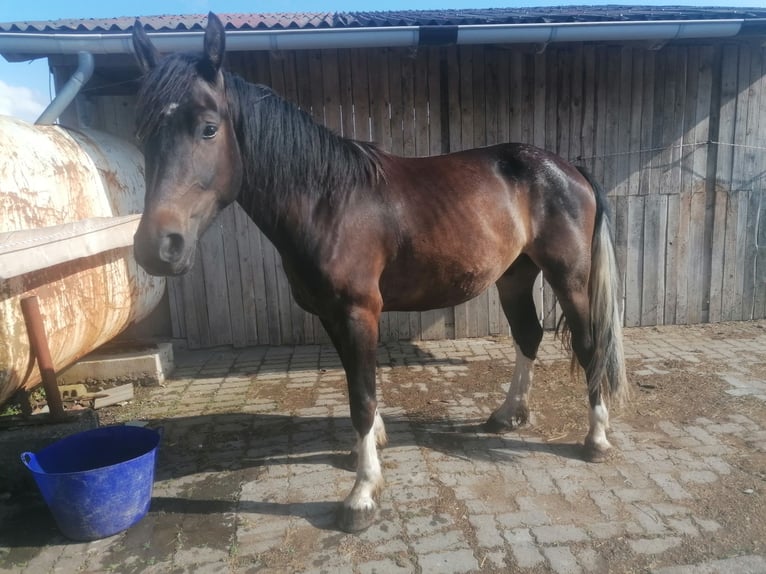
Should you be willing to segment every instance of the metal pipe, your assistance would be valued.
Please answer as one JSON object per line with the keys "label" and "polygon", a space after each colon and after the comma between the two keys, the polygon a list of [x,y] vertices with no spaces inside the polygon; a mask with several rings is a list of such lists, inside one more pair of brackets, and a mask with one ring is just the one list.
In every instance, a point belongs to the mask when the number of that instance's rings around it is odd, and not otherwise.
{"label": "metal pipe", "polygon": [[51,125],[64,111],[74,99],[80,91],[83,85],[86,84],[92,75],[94,68],[94,59],[91,53],[83,51],[78,52],[78,67],[71,77],[64,86],[46,108],[35,122],[35,125]]}
{"label": "metal pipe", "polygon": [[[292,50],[299,49],[416,46],[421,43],[424,29],[454,28],[457,32],[451,43],[466,44],[509,43],[541,43],[615,40],[619,41],[642,40],[665,40],[699,38],[720,38],[736,36],[748,25],[764,25],[762,20],[736,18],[713,20],[680,20],[557,23],[549,24],[507,24],[461,25],[452,27],[414,26],[276,30],[227,30],[227,49],[234,51],[265,50]],[[84,50],[99,54],[132,54],[131,33],[87,34],[0,32],[0,53],[14,55],[22,60],[53,54],[69,54]],[[190,51],[199,49],[202,31],[163,31],[148,34],[160,52]]]}
{"label": "metal pipe", "polygon": [[35,295],[23,298],[20,302],[26,325],[31,351],[36,359],[41,375],[52,420],[59,421],[65,418],[62,399],[58,385],[47,341],[45,329],[39,308],[38,299]]}

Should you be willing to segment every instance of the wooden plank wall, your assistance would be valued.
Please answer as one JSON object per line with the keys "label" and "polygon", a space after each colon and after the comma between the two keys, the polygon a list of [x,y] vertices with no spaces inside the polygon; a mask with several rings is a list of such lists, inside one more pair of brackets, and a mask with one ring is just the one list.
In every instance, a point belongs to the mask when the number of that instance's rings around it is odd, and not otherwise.
{"label": "wooden plank wall", "polygon": [[[506,141],[523,141],[544,147],[588,168],[608,190],[617,252],[624,288],[625,325],[683,324],[766,317],[766,204],[764,197],[766,158],[766,90],[764,49],[754,44],[673,45],[650,51],[645,46],[553,45],[541,53],[529,47],[468,46],[411,50],[332,50],[285,53],[229,54],[229,67],[249,80],[269,85],[345,137],[376,141],[384,149],[400,155],[430,155]],[[204,237],[192,273],[169,282],[174,336],[187,338],[191,347],[234,345],[327,342],[319,321],[300,310],[292,299],[278,254],[237,206],[227,208]],[[420,313],[386,313],[380,323],[381,340],[456,338],[508,334],[495,288],[474,300],[454,308]],[[550,288],[540,279],[536,294],[537,309],[546,328],[554,328],[560,313]]]}

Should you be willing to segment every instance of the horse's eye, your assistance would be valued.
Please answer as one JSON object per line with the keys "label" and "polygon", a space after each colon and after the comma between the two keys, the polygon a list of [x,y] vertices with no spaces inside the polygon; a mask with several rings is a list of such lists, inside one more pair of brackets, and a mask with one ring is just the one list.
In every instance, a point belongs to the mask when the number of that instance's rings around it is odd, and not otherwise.
{"label": "horse's eye", "polygon": [[210,124],[208,124],[204,127],[202,135],[204,139],[210,139],[214,137],[217,133],[217,126]]}

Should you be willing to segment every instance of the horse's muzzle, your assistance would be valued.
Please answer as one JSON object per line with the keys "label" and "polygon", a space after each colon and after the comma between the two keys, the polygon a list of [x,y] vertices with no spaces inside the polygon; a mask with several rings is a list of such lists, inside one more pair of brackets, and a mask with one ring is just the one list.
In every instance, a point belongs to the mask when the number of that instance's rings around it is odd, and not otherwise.
{"label": "horse's muzzle", "polygon": [[184,274],[191,266],[193,249],[189,249],[183,235],[173,232],[165,233],[155,238],[148,238],[139,230],[134,237],[134,256],[137,262],[147,273],[157,276],[172,276]]}

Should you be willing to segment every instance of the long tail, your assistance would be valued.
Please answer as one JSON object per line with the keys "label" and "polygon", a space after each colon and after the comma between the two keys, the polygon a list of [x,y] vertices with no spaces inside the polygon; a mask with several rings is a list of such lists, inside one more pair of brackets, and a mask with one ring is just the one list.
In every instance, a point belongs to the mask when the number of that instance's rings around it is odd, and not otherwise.
{"label": "long tail", "polygon": [[602,395],[610,401],[619,404],[627,397],[628,387],[623,346],[622,321],[619,299],[620,288],[619,273],[612,238],[605,190],[587,171],[578,167],[583,176],[587,179],[594,191],[597,204],[596,218],[591,250],[591,262],[589,296],[591,334],[594,346],[594,355],[586,370],[589,386],[594,387],[600,384]]}

